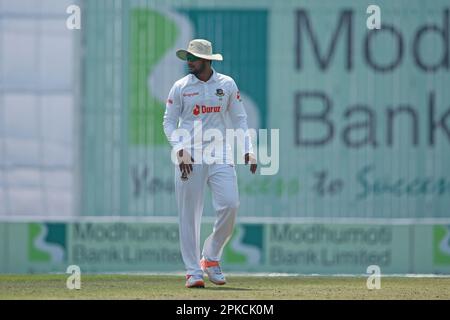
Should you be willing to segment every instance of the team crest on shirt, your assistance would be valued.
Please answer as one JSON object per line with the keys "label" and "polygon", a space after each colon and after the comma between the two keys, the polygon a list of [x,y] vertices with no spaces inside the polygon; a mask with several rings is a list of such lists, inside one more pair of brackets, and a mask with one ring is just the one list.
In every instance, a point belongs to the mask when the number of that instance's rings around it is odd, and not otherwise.
{"label": "team crest on shirt", "polygon": [[217,89],[216,88],[216,92],[215,95],[219,97],[223,97],[224,95],[223,89],[219,89],[221,88]]}

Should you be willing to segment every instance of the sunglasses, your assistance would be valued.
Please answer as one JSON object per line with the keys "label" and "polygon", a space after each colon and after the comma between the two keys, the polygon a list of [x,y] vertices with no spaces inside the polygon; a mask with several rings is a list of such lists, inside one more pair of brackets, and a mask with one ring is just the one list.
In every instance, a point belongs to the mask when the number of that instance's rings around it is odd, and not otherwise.
{"label": "sunglasses", "polygon": [[188,54],[186,58],[187,61],[190,62],[194,62],[199,60],[201,59],[191,54]]}

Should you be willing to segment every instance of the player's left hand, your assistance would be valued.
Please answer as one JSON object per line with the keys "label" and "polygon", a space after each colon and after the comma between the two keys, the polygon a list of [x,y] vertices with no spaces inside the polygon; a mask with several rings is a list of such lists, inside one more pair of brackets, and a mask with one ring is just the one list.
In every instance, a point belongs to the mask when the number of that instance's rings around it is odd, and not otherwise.
{"label": "player's left hand", "polygon": [[257,164],[256,160],[253,155],[254,154],[248,153],[246,153],[245,156],[245,164],[246,166],[249,162],[250,164],[250,171],[253,173],[251,174],[255,174],[257,168]]}

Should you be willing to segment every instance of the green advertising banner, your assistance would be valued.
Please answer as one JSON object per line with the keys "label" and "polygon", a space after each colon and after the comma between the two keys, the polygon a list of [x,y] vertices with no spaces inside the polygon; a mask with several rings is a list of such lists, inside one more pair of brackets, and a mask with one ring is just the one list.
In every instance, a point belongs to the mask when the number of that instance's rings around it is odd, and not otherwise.
{"label": "green advertising banner", "polygon": [[[232,238],[224,250],[222,265],[227,272],[256,272],[310,274],[365,274],[368,266],[378,264],[383,274],[430,273],[450,273],[450,226],[442,225],[351,225],[329,224],[238,224]],[[178,225],[174,223],[52,223],[1,223],[0,273],[42,273],[53,272],[64,273],[69,265],[78,265],[82,272],[93,273],[126,272],[185,272],[179,249]],[[202,228],[202,242],[212,230],[212,225],[206,223]]]}
{"label": "green advertising banner", "polygon": [[[448,1],[377,1],[381,11],[381,29],[369,30],[366,25],[368,1],[233,1],[218,5],[209,1],[196,1],[194,5],[179,0],[165,4],[153,1],[85,2],[85,44],[84,113],[82,183],[82,215],[175,216],[174,167],[170,160],[170,149],[162,131],[162,117],[168,92],[173,83],[187,73],[184,63],[175,57],[176,49],[185,47],[191,38],[207,38],[213,42],[215,51],[222,53],[225,59],[212,65],[216,70],[234,77],[240,89],[251,127],[279,129],[279,172],[270,176],[250,176],[247,166],[238,167],[241,202],[240,215],[254,217],[361,218],[449,218],[450,178],[448,168],[450,133],[450,92],[447,88],[450,82],[450,7]],[[206,200],[205,215],[214,215],[210,202]]]}

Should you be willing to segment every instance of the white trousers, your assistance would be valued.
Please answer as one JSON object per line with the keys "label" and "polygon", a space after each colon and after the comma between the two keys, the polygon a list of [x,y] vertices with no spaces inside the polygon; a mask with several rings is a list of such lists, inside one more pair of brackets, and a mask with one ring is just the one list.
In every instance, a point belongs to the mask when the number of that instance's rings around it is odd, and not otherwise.
{"label": "white trousers", "polygon": [[236,172],[234,166],[229,164],[194,164],[193,169],[187,181],[180,180],[181,173],[178,166],[175,166],[175,188],[177,203],[179,214],[179,223],[180,245],[182,257],[188,275],[203,275],[200,265],[200,237],[201,221],[203,210],[205,186],[208,185],[212,194],[212,201],[216,214],[216,218],[212,232],[207,238],[203,246],[202,254],[207,260],[214,261],[220,261],[224,247],[232,235],[239,203],[239,199]]}

